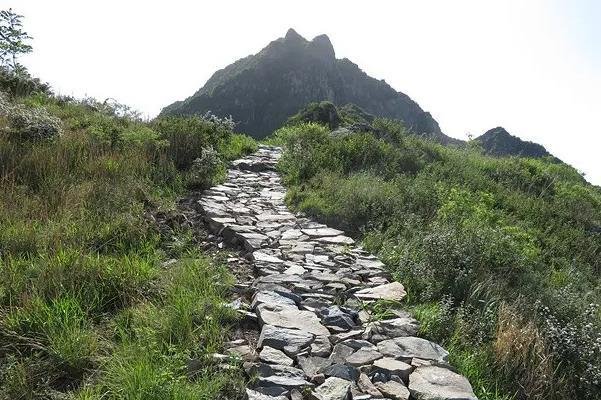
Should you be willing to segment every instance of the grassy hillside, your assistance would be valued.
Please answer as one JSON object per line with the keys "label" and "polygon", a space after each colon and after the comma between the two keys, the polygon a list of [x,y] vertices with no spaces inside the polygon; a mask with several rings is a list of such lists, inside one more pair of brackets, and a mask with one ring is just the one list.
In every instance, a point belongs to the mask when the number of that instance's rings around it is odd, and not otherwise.
{"label": "grassy hillside", "polygon": [[25,83],[10,86],[11,81],[0,79],[4,92],[0,96],[0,398],[13,399],[55,398],[104,399],[214,399],[235,392],[240,379],[216,368],[209,355],[219,350],[235,317],[224,305],[232,279],[226,269],[197,250],[190,227],[173,220],[161,227],[156,222],[174,209],[176,197],[190,187],[204,187],[223,178],[224,162],[254,149],[255,144],[245,136],[233,134],[231,122],[212,117],[166,118],[143,123],[124,106],[51,96],[47,88]]}
{"label": "grassy hillside", "polygon": [[275,132],[274,140],[284,145],[286,150],[280,165],[289,189],[287,200],[290,205],[328,223],[361,235],[365,245],[380,255],[398,279],[408,287],[408,302],[422,323],[422,335],[444,343],[451,350],[453,364],[469,378],[480,399],[598,399],[601,395],[601,316],[598,305],[601,301],[601,189],[588,184],[573,168],[541,159],[513,158],[494,158],[482,155],[477,145],[462,149],[448,148],[408,134],[398,123],[377,118],[373,123],[376,132],[385,134],[356,133],[332,136],[325,126],[309,123],[286,126]]}

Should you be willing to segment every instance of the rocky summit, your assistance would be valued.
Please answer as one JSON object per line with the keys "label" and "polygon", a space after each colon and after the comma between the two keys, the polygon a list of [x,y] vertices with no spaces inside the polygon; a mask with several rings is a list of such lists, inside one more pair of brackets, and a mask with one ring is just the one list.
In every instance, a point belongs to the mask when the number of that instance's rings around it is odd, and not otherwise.
{"label": "rocky summit", "polygon": [[477,400],[468,380],[449,369],[447,351],[437,344],[415,336],[420,325],[409,313],[396,308],[384,315],[373,314],[370,306],[379,301],[400,304],[406,294],[402,283],[393,282],[383,263],[373,255],[365,251],[343,232],[290,212],[284,202],[285,190],[274,167],[282,151],[278,148],[262,146],[257,153],[235,162],[224,183],[204,191],[198,203],[199,209],[210,228],[227,243],[242,249],[241,255],[251,262],[255,274],[253,280],[237,283],[242,295],[233,303],[246,319],[256,324],[259,335],[256,341],[243,339],[234,341],[229,350],[233,357],[242,357],[247,373],[253,378],[247,392],[247,399],[298,399],[341,400],[381,398],[400,400],[418,399],[455,400]]}
{"label": "rocky summit", "polygon": [[476,139],[481,145],[486,154],[494,156],[516,156],[536,158],[546,157],[550,157],[556,161],[559,161],[540,144],[523,140],[511,134],[502,127],[497,127],[487,131]]}
{"label": "rocky summit", "polygon": [[376,116],[402,120],[411,131],[418,134],[425,134],[445,143],[449,138],[442,133],[436,120],[407,95],[397,91],[385,82],[369,76],[347,58],[337,59],[330,39],[325,35],[319,35],[309,42],[291,28],[285,36],[274,41],[258,53],[239,60],[214,74],[201,89],[187,99],[172,104],[162,109],[162,115],[184,115],[203,114],[209,111],[220,116],[232,116],[236,122],[239,130],[257,138],[265,137],[280,126],[289,118],[310,102],[328,100],[337,105],[353,104]]}

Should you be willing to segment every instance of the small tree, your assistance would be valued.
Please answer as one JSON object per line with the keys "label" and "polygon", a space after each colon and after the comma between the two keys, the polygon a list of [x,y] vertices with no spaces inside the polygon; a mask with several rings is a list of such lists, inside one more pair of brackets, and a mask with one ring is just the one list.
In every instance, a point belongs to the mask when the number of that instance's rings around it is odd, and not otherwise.
{"label": "small tree", "polygon": [[22,28],[22,24],[21,20],[23,16],[17,14],[10,9],[6,10],[0,10],[0,64],[5,67],[14,72],[18,72],[24,68],[17,62],[17,58],[22,54],[26,54],[32,51],[32,46],[25,42],[31,38]]}

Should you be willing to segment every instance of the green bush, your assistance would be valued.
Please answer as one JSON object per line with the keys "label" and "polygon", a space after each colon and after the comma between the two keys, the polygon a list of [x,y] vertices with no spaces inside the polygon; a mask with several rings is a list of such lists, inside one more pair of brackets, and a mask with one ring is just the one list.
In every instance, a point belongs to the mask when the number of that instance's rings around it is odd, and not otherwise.
{"label": "green bush", "polygon": [[221,119],[209,114],[203,117],[162,117],[156,120],[152,124],[152,128],[159,133],[161,138],[167,141],[169,144],[167,151],[170,157],[175,163],[176,166],[181,170],[190,168],[195,160],[201,156],[202,150],[210,146],[217,148],[221,146],[228,141],[233,133],[233,122],[229,119]]}
{"label": "green bush", "polygon": [[59,119],[51,115],[44,108],[29,108],[17,103],[11,103],[0,91],[0,121],[4,120],[6,125],[3,129],[7,131],[10,137],[15,137],[22,140],[36,140],[51,139],[61,134],[61,123]]}
{"label": "green bush", "polygon": [[12,71],[5,67],[0,66],[0,91],[8,93],[12,97],[19,97],[28,96],[37,93],[51,94],[50,86],[46,83],[41,82],[40,80],[31,76],[26,70],[21,68],[17,71]]}

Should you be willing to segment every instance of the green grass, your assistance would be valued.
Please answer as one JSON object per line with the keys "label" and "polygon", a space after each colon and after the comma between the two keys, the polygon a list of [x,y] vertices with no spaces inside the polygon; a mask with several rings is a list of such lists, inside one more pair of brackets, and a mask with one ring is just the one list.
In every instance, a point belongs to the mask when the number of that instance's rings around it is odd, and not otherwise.
{"label": "green grass", "polygon": [[544,159],[485,157],[473,144],[464,149],[446,147],[408,134],[401,125],[392,121],[377,119],[373,123],[378,133],[356,133],[343,137],[330,135],[326,127],[312,123],[285,126],[276,132],[270,141],[284,145],[285,151],[279,165],[288,189],[287,201],[290,206],[361,237],[366,248],[377,253],[408,290],[407,302],[422,322],[422,335],[441,342],[451,350],[453,364],[473,381],[477,394],[483,399],[597,399],[601,394],[601,314],[601,285],[599,263],[601,256],[601,190],[589,184],[571,167]]}
{"label": "green grass", "polygon": [[[42,108],[62,122],[61,136],[46,140],[27,140],[11,122],[10,116],[0,114],[0,323],[0,398],[21,399],[58,398],[65,395],[88,399],[199,399],[234,398],[240,391],[240,374],[225,373],[212,361],[210,354],[221,349],[235,318],[224,306],[232,280],[226,269],[196,251],[191,232],[183,228],[159,229],[151,214],[174,209],[174,200],[185,192],[188,186],[209,185],[223,178],[224,163],[256,149],[256,144],[244,135],[234,134],[228,120],[173,118],[145,122],[100,103],[57,98],[49,95],[33,95],[10,101],[22,103],[27,111]],[[205,149],[214,149],[213,165],[205,166],[200,158]],[[180,261],[164,269],[161,264],[172,257]]]}

